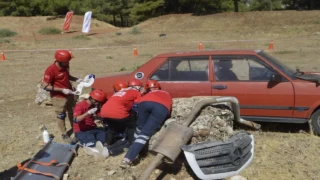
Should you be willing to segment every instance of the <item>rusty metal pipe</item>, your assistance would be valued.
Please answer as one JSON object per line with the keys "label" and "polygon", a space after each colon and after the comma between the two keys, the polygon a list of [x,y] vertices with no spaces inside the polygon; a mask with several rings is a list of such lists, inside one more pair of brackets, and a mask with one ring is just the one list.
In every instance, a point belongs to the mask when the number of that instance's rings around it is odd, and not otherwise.
{"label": "rusty metal pipe", "polygon": [[149,164],[147,168],[139,179],[142,180],[149,180],[149,178],[152,173],[154,169],[156,169],[157,166],[161,163],[163,158],[165,158],[163,157],[165,156],[160,153],[158,153],[153,159],[153,161]]}
{"label": "rusty metal pipe", "polygon": [[261,128],[261,125],[254,122],[245,120],[241,118],[240,113],[240,107],[239,102],[237,98],[233,97],[229,96],[231,97],[220,97],[216,98],[218,103],[225,102],[230,102],[233,110],[234,116],[234,120],[239,123],[256,129],[257,130]]}
{"label": "rusty metal pipe", "polygon": [[208,105],[216,103],[229,102],[231,103],[234,115],[234,120],[239,123],[247,126],[252,127],[256,129],[260,129],[261,127],[261,125],[250,121],[245,120],[240,117],[240,108],[239,103],[237,98],[233,97],[229,96],[231,97],[215,97],[211,99],[203,100],[197,103],[196,105],[190,114],[187,118],[182,125],[187,127],[195,120],[197,116],[196,116],[204,106],[208,106]]}

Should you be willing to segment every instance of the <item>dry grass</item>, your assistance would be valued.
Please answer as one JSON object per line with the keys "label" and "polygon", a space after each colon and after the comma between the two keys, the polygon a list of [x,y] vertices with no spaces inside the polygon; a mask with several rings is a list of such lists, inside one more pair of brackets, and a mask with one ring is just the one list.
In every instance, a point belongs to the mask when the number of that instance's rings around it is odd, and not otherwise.
{"label": "dry grass", "polygon": [[[35,33],[42,27],[62,27],[63,19],[47,21],[45,17],[18,18],[14,17],[0,17],[1,26],[17,32],[17,37],[12,38],[10,43],[0,43],[0,50],[4,50],[7,60],[0,63],[1,80],[0,85],[0,115],[1,119],[0,134],[0,172],[30,157],[39,150],[40,146],[36,136],[40,134],[38,126],[43,123],[49,128],[50,132],[56,134],[57,130],[52,108],[39,108],[34,102],[37,82],[42,78],[44,69],[53,62],[54,49],[72,49],[75,58],[71,63],[71,74],[82,77],[89,73],[94,73],[97,77],[102,76],[109,72],[114,72],[124,69],[131,69],[145,62],[157,54],[174,51],[197,50],[199,42],[203,43],[204,49],[217,48],[240,48],[267,49],[271,38],[275,42],[274,46],[275,50],[269,52],[293,67],[299,66],[303,70],[319,71],[318,59],[320,31],[318,18],[320,15],[320,11],[284,11],[276,12],[226,13],[199,17],[188,14],[184,15],[168,15],[156,18],[136,26],[141,33],[132,35],[132,28],[120,29],[93,19],[90,34],[84,34],[90,38],[88,42],[72,38],[81,34],[82,17],[75,16],[72,22],[70,33],[46,36]],[[279,179],[317,179],[320,175],[319,157],[317,151],[320,146],[319,138],[304,133],[300,133],[300,129],[307,131],[307,127],[299,125],[295,128],[285,125],[281,126],[285,131],[279,130],[265,123],[262,133],[252,132],[256,139],[256,148],[254,162],[241,174],[250,179],[262,180]],[[113,169],[120,161],[121,157],[108,159],[103,162],[97,162],[84,155],[83,149],[79,149],[80,156],[75,159],[68,173],[73,177],[80,173],[82,179],[91,179],[108,178],[106,169]],[[190,176],[186,171],[176,172],[168,171],[164,179],[176,178],[181,179]],[[5,51],[14,49],[53,49],[44,51],[17,52]],[[134,170],[139,172],[148,164],[149,158]],[[137,46],[139,57],[133,57],[133,46]],[[111,179],[116,179],[123,175],[119,172]],[[159,33],[166,33],[166,37],[159,37]],[[259,41],[238,41],[240,40],[261,40]],[[224,40],[235,40],[237,41],[220,42]],[[79,49],[84,47],[93,49]],[[121,36],[115,33],[122,32]],[[55,140],[60,141],[59,136]]]}

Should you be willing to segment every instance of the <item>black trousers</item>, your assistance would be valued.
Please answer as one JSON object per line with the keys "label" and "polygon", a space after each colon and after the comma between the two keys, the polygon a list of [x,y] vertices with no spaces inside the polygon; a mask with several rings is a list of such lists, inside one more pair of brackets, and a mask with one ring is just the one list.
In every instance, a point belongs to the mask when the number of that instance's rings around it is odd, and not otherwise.
{"label": "black trousers", "polygon": [[106,141],[105,141],[107,145],[111,145],[116,142],[115,136],[120,133],[126,134],[125,135],[126,139],[129,141],[130,145],[134,142],[134,134],[136,127],[136,120],[137,122],[136,113],[134,112],[132,112],[129,116],[123,119],[117,119],[107,118],[105,119],[108,126],[107,132],[106,135]]}

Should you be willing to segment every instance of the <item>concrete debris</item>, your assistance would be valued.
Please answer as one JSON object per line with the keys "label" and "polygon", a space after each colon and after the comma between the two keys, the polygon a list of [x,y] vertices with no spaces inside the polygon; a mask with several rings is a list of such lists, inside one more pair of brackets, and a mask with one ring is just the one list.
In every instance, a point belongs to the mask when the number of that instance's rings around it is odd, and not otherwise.
{"label": "concrete debris", "polygon": [[[234,116],[231,110],[231,107],[229,103],[221,103],[205,107],[197,118],[191,125],[194,131],[194,134],[192,138],[191,144],[208,141],[219,140],[225,140],[229,138],[233,133]],[[201,97],[181,98],[175,98],[173,101],[173,107],[172,111],[171,118],[164,123],[167,124],[170,122],[175,122],[181,125],[188,116],[194,107],[199,101],[212,98],[212,96],[205,96]],[[158,131],[150,140],[150,148],[156,140],[159,134]]]}
{"label": "concrete debris", "polygon": [[117,172],[115,171],[111,170],[113,171],[108,171],[107,175],[108,173],[108,176],[111,176],[115,174]]}
{"label": "concrete debris", "polygon": [[68,180],[69,176],[68,174],[64,174],[63,176],[63,180]]}
{"label": "concrete debris", "polygon": [[35,103],[42,106],[51,106],[52,104],[52,100],[48,91],[47,91],[42,88],[41,89],[41,85],[40,82],[37,86],[37,92],[35,100]]}

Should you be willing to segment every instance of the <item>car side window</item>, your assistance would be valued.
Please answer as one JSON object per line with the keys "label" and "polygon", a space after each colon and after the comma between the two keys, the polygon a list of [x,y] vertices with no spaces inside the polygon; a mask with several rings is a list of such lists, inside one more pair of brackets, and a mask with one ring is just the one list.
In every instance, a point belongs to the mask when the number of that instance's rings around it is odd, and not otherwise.
{"label": "car side window", "polygon": [[209,57],[207,56],[197,56],[193,57],[180,57],[168,58],[167,62],[166,62],[151,75],[150,79],[161,81],[208,81],[208,62]]}
{"label": "car side window", "polygon": [[243,57],[241,56],[227,57],[219,56],[213,56],[214,70],[215,77],[216,81],[269,81],[271,76],[274,72],[270,66],[266,64],[261,60],[256,57],[252,56]]}
{"label": "car side window", "polygon": [[169,63],[168,61],[166,62],[151,75],[150,79],[160,81],[168,81],[169,79]]}

